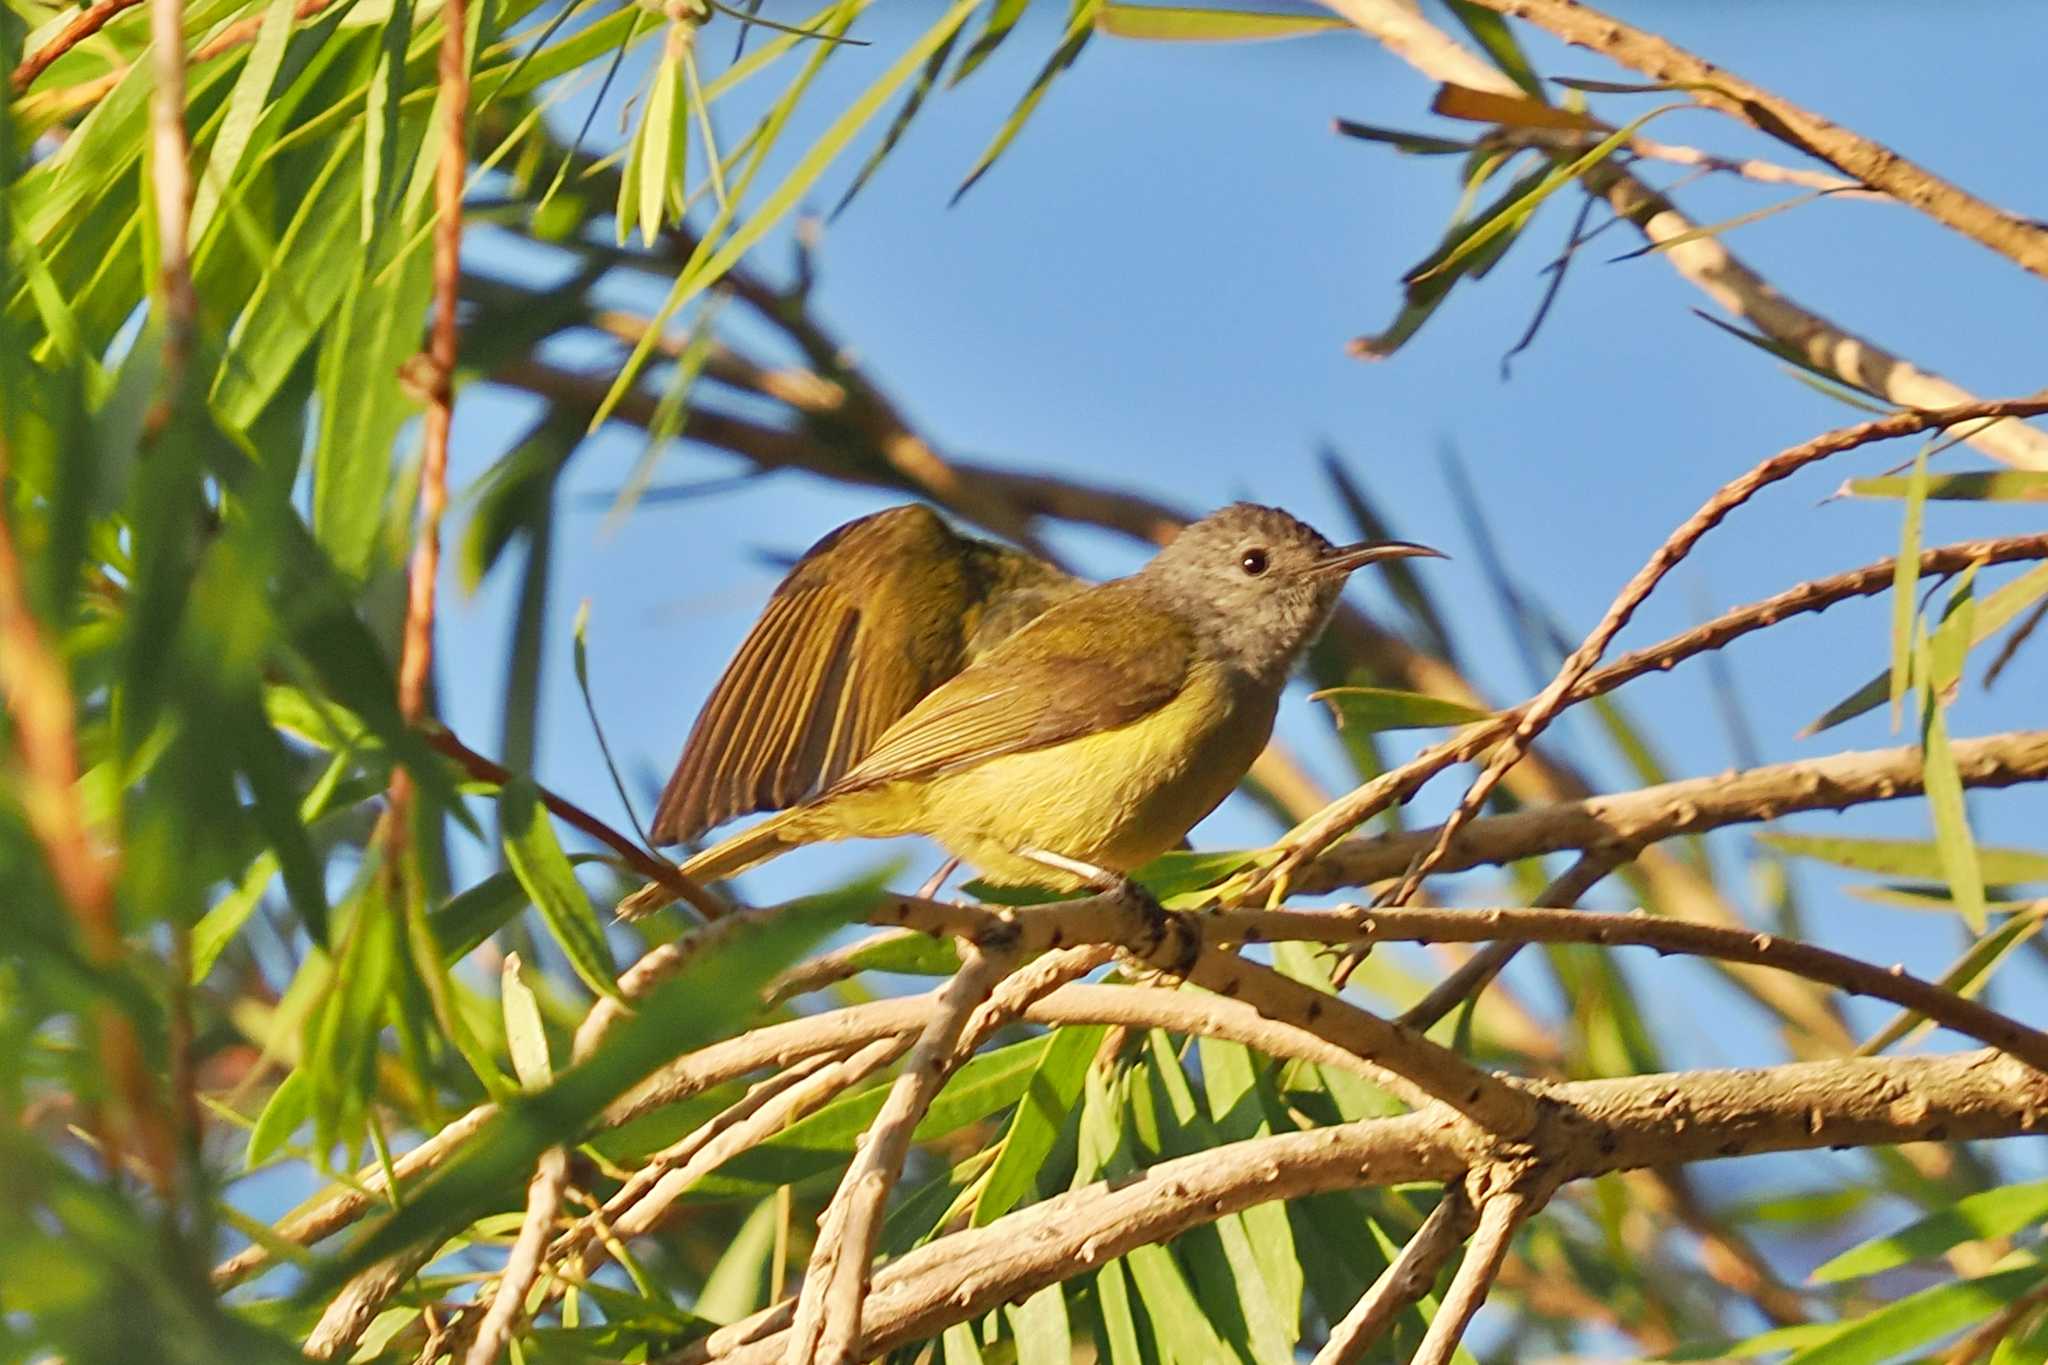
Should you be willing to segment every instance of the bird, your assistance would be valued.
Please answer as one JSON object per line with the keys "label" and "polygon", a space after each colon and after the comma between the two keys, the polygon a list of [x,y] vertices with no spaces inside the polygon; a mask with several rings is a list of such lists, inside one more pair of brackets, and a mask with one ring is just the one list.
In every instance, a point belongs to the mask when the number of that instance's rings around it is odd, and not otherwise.
{"label": "bird", "polygon": [[958,533],[924,504],[906,504],[856,519],[829,532],[796,561],[711,691],[658,801],[650,833],[655,844],[682,844],[737,816],[785,808],[829,786],[866,755],[880,735],[925,696],[1055,602],[1082,590],[1083,582],[1034,554]]}
{"label": "bird", "polygon": [[[784,810],[691,856],[680,871],[698,881],[730,877],[802,844],[855,837],[927,836],[976,869],[986,882],[1068,892],[1128,874],[1174,846],[1236,787],[1268,740],[1289,674],[1328,622],[1350,573],[1372,562],[1441,553],[1407,541],[1364,542],[1340,547],[1280,508],[1237,502],[1191,524],[1136,573],[1101,585],[1064,591],[1029,620],[999,636],[885,727],[861,757]],[[620,904],[623,918],[666,902],[658,884]]]}

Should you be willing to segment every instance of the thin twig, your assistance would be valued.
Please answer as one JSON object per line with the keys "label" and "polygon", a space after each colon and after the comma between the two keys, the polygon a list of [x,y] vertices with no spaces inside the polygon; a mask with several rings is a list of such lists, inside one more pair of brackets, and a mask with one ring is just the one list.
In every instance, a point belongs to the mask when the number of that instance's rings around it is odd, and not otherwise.
{"label": "thin twig", "polygon": [[527,1203],[522,1224],[483,1319],[465,1358],[465,1365],[492,1365],[506,1346],[522,1314],[526,1297],[538,1276],[543,1255],[568,1175],[567,1149],[557,1146],[543,1152],[529,1185]]}
{"label": "thin twig", "polygon": [[861,1340],[861,1317],[883,1210],[909,1150],[912,1133],[961,1059],[957,1048],[974,1012],[985,1003],[1016,962],[1011,949],[970,943],[963,948],[961,969],[940,993],[933,1013],[821,1219],[820,1234],[804,1280],[785,1357],[787,1365],[851,1365]]}
{"label": "thin twig", "polygon": [[[1469,958],[1398,1017],[1399,1023],[1426,1032],[1458,1005],[1484,990],[1525,944],[1505,941],[1492,944]],[[1609,852],[1583,854],[1532,902],[1534,907],[1563,909],[1571,907],[1618,864],[1619,855]]]}
{"label": "thin twig", "polygon": [[1448,1365],[1470,1321],[1487,1296],[1505,1258],[1515,1232],[1544,1202],[1520,1186],[1511,1186],[1485,1198],[1478,1206],[1478,1225],[1467,1250],[1410,1365]]}
{"label": "thin twig", "polygon": [[99,32],[113,18],[143,2],[143,0],[99,0],[82,11],[47,43],[22,59],[11,73],[11,89],[18,97],[51,65],[82,42]]}
{"label": "thin twig", "polygon": [[1719,66],[1709,63],[1656,34],[1631,26],[1578,0],[1478,0],[1489,9],[1532,23],[1568,43],[1588,48],[1654,79],[1677,85],[1699,103],[1731,115],[1761,131],[1830,164],[1862,184],[1884,192],[1978,242],[2037,275],[2048,277],[2048,230],[1975,197],[1887,147],[1828,120]]}
{"label": "thin twig", "polygon": [[1778,453],[1716,491],[1694,515],[1672,532],[1618,595],[1596,627],[1560,667],[1554,680],[1530,703],[1514,729],[1444,823],[1436,843],[1405,875],[1390,900],[1402,904],[1445,855],[1453,838],[1552,719],[1568,705],[1572,690],[1593,668],[1609,644],[1667,573],[1710,531],[1757,492],[1822,459],[1877,441],[1991,416],[2028,416],[2048,412],[2048,400],[2036,398],[1991,402],[1938,413],[1901,413],[1837,429]]}
{"label": "thin twig", "polygon": [[[1976,396],[1940,375],[1925,371],[1873,342],[1844,329],[1764,279],[1714,235],[1697,235],[1698,224],[1661,193],[1612,160],[1588,168],[1583,177],[1587,190],[1606,199],[1617,214],[1636,225],[1649,241],[1669,246],[1662,254],[1679,274],[1735,316],[1747,319],[1773,341],[1790,348],[1817,368],[1857,388],[1904,407],[1934,409],[1976,401]],[[1410,0],[1321,0],[1428,78],[1519,99],[1525,94],[1497,67],[1429,22]],[[2048,469],[2048,434],[2014,421],[2001,421],[1972,432],[1968,441],[1993,457],[2018,468]]]}
{"label": "thin twig", "polygon": [[[684,876],[674,864],[653,854],[588,811],[556,793],[536,783],[536,791],[543,805],[560,819],[613,850],[635,872],[663,885],[709,920],[718,920],[730,914],[732,907],[707,888]],[[447,729],[431,724],[420,729],[429,746],[456,761],[470,776],[501,785],[514,779],[514,773],[470,748]]]}
{"label": "thin twig", "polygon": [[1311,1365],[1349,1365],[1379,1340],[1402,1311],[1428,1293],[1440,1269],[1473,1229],[1474,1213],[1461,1185],[1449,1185],[1440,1201],[1393,1262],[1389,1264],[1341,1321],[1332,1328],[1327,1340]]}

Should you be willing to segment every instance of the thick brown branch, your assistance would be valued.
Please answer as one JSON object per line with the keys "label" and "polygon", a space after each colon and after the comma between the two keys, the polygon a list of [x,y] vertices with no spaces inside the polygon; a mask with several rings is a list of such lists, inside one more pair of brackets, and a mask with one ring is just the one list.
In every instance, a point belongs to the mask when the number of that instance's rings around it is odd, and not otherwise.
{"label": "thick brown branch", "polygon": [[[1457,1179],[1470,1168],[1458,1135],[1433,1111],[1257,1139],[1159,1164],[1131,1178],[1072,1191],[912,1251],[879,1271],[867,1305],[864,1350],[873,1355],[928,1336],[1144,1246],[1257,1204],[1335,1189]],[[1531,1143],[1560,1178],[1572,1180],[1613,1171],[1775,1151],[2016,1136],[2048,1129],[2048,1077],[1994,1051],[1926,1059],[1847,1059],[1758,1069],[1677,1073],[1544,1087],[1550,1126]],[[676,1358],[765,1364],[779,1359],[790,1308],[785,1303],[717,1331]]]}

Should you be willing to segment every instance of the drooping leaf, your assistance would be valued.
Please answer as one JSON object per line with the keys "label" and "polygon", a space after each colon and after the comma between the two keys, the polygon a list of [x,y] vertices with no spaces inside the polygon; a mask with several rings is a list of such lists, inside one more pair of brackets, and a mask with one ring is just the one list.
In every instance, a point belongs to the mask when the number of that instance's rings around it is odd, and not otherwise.
{"label": "drooping leaf", "polygon": [[541,1151],[578,1136],[607,1105],[670,1058],[730,1033],[759,1011],[762,988],[827,931],[867,908],[854,897],[823,897],[786,906],[774,920],[737,925],[722,941],[701,951],[676,975],[639,999],[590,1056],[563,1071],[547,1089],[513,1097],[457,1154],[410,1190],[404,1207],[372,1225],[344,1251],[313,1268],[298,1296],[301,1301],[318,1301],[358,1271],[401,1248],[439,1240],[506,1199],[516,1198]]}
{"label": "drooping leaf", "polygon": [[533,783],[520,777],[505,785],[499,795],[499,817],[506,859],[578,975],[597,994],[617,997],[615,968],[595,906],[575,876],[573,867],[557,840]]}

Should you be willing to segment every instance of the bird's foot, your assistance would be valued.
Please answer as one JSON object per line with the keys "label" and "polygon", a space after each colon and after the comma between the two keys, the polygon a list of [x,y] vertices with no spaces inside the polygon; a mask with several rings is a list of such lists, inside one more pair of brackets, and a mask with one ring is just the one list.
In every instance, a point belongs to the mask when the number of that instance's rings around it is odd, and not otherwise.
{"label": "bird's foot", "polygon": [[1042,849],[1022,849],[1021,856],[1080,879],[1085,888],[1101,896],[1112,898],[1138,913],[1147,926],[1142,940],[1124,944],[1125,949],[1155,969],[1183,978],[1201,949],[1201,934],[1190,931],[1192,925],[1185,913],[1168,911],[1146,887],[1125,873],[1109,870]]}

